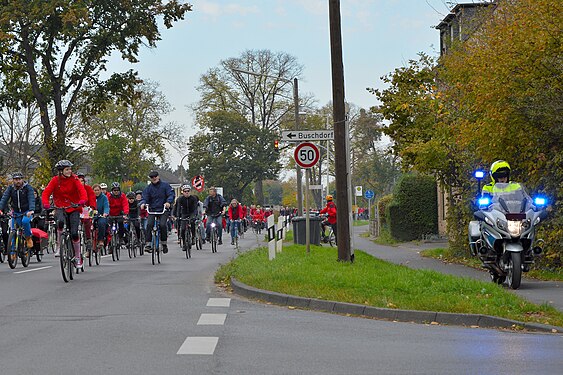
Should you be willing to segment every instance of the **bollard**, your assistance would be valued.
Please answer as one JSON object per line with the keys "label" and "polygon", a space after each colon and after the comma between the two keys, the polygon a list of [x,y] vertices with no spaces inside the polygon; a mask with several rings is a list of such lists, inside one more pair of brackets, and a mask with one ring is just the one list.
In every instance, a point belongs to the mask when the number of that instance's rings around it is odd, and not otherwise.
{"label": "bollard", "polygon": [[276,250],[277,253],[281,253],[283,245],[284,235],[285,231],[284,224],[284,218],[280,216],[278,218],[277,233]]}
{"label": "bollard", "polygon": [[268,244],[269,256],[269,260],[273,260],[275,258],[276,250],[275,236],[274,219],[273,215],[269,215],[267,219]]}

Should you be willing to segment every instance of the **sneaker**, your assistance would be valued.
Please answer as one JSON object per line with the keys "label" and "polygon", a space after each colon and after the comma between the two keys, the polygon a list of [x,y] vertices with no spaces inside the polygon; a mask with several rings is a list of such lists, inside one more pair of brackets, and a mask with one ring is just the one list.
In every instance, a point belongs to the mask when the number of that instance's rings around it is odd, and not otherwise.
{"label": "sneaker", "polygon": [[60,257],[60,251],[59,250],[55,250],[54,256],[56,257]]}
{"label": "sneaker", "polygon": [[218,245],[222,245],[222,239],[219,239],[218,241]]}
{"label": "sneaker", "polygon": [[83,259],[80,257],[79,257],[76,262],[76,268],[82,268],[83,266]]}
{"label": "sneaker", "polygon": [[89,251],[86,251],[84,254],[84,258],[89,258]]}
{"label": "sneaker", "polygon": [[145,247],[145,252],[150,253],[152,253],[152,248],[150,244],[147,244]]}
{"label": "sneaker", "polygon": [[235,244],[234,240],[231,240],[231,245],[235,245]]}
{"label": "sneaker", "polygon": [[34,246],[33,241],[34,240],[30,237],[27,237],[26,240],[26,245],[28,248],[32,248]]}
{"label": "sneaker", "polygon": [[162,246],[162,251],[164,254],[168,253],[168,249],[167,244],[163,243]]}

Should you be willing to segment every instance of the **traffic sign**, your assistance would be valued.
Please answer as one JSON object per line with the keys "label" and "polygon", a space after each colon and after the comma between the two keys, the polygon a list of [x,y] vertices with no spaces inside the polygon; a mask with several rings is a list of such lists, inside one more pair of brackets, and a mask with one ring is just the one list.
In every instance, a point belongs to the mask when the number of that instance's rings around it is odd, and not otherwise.
{"label": "traffic sign", "polygon": [[318,161],[320,157],[320,153],[318,148],[315,144],[307,142],[303,142],[298,145],[295,149],[294,154],[294,158],[296,162],[300,167],[305,168],[310,168],[314,166]]}
{"label": "traffic sign", "polygon": [[364,194],[362,193],[363,189],[362,186],[355,186],[355,196],[358,196],[360,197]]}
{"label": "traffic sign", "polygon": [[202,192],[204,188],[204,180],[203,176],[199,175],[192,178],[192,185],[195,190],[199,192]]}
{"label": "traffic sign", "polygon": [[375,193],[371,190],[366,190],[364,194],[364,197],[369,200],[370,199],[372,199],[375,195]]}
{"label": "traffic sign", "polygon": [[334,130],[316,130],[314,131],[282,131],[281,141],[286,141],[295,142],[312,141],[319,141],[334,140]]}

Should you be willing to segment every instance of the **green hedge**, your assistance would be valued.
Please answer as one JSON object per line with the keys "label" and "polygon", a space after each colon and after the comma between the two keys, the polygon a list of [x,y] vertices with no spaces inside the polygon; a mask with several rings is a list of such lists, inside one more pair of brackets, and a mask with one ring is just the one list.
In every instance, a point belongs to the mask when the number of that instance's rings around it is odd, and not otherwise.
{"label": "green hedge", "polygon": [[436,234],[438,230],[437,194],[436,183],[433,177],[429,176],[409,175],[404,175],[398,183],[393,195],[393,199],[388,205],[386,209],[386,214],[390,232],[392,237],[401,241],[409,241],[422,238],[425,234]]}
{"label": "green hedge", "polygon": [[391,202],[393,200],[393,196],[392,194],[388,194],[379,199],[377,203],[378,210],[380,217],[380,226],[383,228],[390,229],[388,228],[387,211],[387,207]]}

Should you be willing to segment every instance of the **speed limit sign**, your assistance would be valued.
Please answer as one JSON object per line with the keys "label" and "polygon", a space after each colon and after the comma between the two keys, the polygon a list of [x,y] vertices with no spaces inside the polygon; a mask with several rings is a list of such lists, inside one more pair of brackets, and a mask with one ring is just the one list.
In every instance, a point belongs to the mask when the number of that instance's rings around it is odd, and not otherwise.
{"label": "speed limit sign", "polygon": [[307,142],[303,142],[298,145],[295,149],[294,154],[294,158],[296,162],[300,167],[305,168],[310,168],[314,166],[318,161],[320,157],[320,153],[318,148],[315,144]]}

